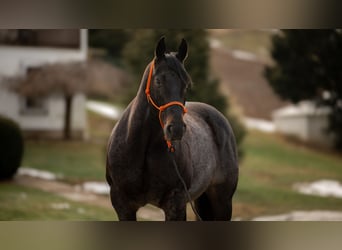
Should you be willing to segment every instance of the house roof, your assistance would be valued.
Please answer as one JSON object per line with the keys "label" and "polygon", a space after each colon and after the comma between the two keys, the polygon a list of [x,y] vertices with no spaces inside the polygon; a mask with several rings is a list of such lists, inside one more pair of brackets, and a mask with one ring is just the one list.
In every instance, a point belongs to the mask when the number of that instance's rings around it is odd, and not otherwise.
{"label": "house roof", "polygon": [[61,63],[51,64],[47,64],[40,67],[28,69],[26,76],[13,78],[10,80],[16,82],[14,86],[15,91],[25,96],[37,96],[46,95],[53,92],[60,92],[69,95],[79,92],[101,94],[109,95],[111,92],[115,92],[120,87],[125,84],[127,77],[123,70],[117,68],[106,62],[99,60],[93,60],[86,62]]}

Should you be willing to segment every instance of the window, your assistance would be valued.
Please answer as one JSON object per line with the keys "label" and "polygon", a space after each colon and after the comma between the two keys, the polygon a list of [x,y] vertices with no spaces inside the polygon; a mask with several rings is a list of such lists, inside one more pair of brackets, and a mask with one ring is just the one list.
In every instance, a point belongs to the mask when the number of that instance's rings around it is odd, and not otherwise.
{"label": "window", "polygon": [[20,114],[25,115],[47,115],[48,113],[46,98],[38,97],[23,97],[21,100],[20,110]]}

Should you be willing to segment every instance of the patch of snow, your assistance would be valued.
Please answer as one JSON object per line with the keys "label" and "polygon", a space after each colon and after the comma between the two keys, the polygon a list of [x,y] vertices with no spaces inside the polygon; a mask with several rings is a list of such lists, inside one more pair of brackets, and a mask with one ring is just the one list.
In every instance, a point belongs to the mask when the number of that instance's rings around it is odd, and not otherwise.
{"label": "patch of snow", "polygon": [[92,193],[99,194],[109,194],[110,190],[110,188],[108,184],[104,182],[86,182],[82,184],[83,191],[84,190]]}
{"label": "patch of snow", "polygon": [[209,44],[212,49],[222,49],[224,53],[227,53],[231,55],[236,59],[240,60],[249,61],[258,61],[258,56],[253,53],[247,51],[241,50],[233,50],[225,49],[222,45],[221,41],[217,39],[214,38],[209,40]]}
{"label": "patch of snow", "polygon": [[317,210],[315,211],[295,211],[285,214],[266,216],[262,216],[251,219],[254,221],[342,221],[342,212],[332,211],[325,211]]}
{"label": "patch of snow", "polygon": [[17,174],[20,175],[26,175],[32,177],[38,178],[46,180],[56,180],[57,178],[57,176],[53,173],[47,171],[41,170],[36,169],[27,167],[20,167],[18,170]]}
{"label": "patch of snow", "polygon": [[119,119],[122,113],[122,111],[118,108],[112,105],[106,103],[95,101],[87,101],[86,105],[87,109],[97,113],[98,114],[111,119],[115,120]]}
{"label": "patch of snow", "polygon": [[68,203],[53,203],[51,204],[51,208],[52,208],[56,210],[66,210],[70,209],[70,204]]}
{"label": "patch of snow", "polygon": [[310,183],[299,183],[294,185],[294,189],[298,191],[300,193],[310,195],[314,195],[326,197],[330,196],[333,197],[342,198],[342,186],[338,181],[332,180],[320,180]]}
{"label": "patch of snow", "polygon": [[245,51],[239,50],[233,50],[232,52],[232,56],[237,59],[241,60],[250,61],[257,61],[258,58],[257,57],[255,54]]}
{"label": "patch of snow", "polygon": [[216,48],[221,48],[222,46],[221,42],[217,39],[213,38],[209,40],[209,43],[210,47],[215,49]]}
{"label": "patch of snow", "polygon": [[275,126],[273,122],[261,119],[251,118],[244,118],[244,123],[247,128],[254,129],[265,132],[269,133],[273,133],[275,130]]}

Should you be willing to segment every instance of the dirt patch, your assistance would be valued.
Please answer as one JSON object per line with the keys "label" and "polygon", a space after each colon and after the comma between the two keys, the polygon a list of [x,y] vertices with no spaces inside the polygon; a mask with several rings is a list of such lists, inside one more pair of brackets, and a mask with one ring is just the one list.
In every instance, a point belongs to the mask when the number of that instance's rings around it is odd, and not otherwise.
{"label": "dirt patch", "polygon": [[[113,209],[111,204],[109,194],[103,194],[99,195],[85,190],[79,185],[73,185],[60,181],[53,180],[49,180],[33,177],[25,175],[16,175],[13,181],[15,184],[26,187],[31,187],[58,195],[66,199],[73,201],[85,203],[91,205],[98,206],[106,208]],[[151,205],[146,205],[138,210],[137,216],[139,220],[144,220],[163,221],[165,218],[164,212],[160,209]],[[187,207],[188,220],[195,220],[195,217],[192,211],[190,206]]]}
{"label": "dirt patch", "polygon": [[111,208],[110,200],[108,195],[96,195],[92,193],[83,190],[76,186],[59,181],[43,180],[45,179],[36,178],[24,175],[17,175],[14,179],[14,183],[20,185],[20,186],[31,187],[42,190],[48,192],[56,194],[70,200],[78,202],[83,202],[92,205],[97,205],[102,207]]}
{"label": "dirt patch", "polygon": [[236,59],[231,52],[228,51],[221,48],[213,48],[211,51],[211,67],[216,76],[218,76],[221,81],[222,88],[225,94],[229,95],[233,103],[239,106],[245,116],[270,120],[271,118],[271,112],[276,109],[286,105],[289,103],[283,101],[276,95],[263,76],[264,63],[260,61],[249,61]]}

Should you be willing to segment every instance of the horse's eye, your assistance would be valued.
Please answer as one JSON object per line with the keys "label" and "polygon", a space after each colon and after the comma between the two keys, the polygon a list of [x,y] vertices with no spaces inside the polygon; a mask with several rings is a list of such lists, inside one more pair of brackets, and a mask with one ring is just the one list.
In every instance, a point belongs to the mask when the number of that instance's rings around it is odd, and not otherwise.
{"label": "horse's eye", "polygon": [[158,87],[159,86],[161,85],[161,82],[159,78],[155,78],[155,83]]}

